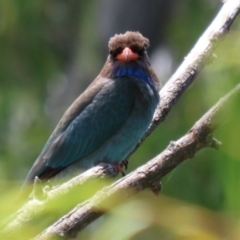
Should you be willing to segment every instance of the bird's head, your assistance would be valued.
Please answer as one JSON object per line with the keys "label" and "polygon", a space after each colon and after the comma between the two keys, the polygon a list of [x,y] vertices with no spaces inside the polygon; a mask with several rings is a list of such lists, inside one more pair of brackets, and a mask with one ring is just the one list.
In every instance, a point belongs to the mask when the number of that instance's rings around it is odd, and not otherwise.
{"label": "bird's head", "polygon": [[109,46],[109,59],[115,62],[126,63],[133,62],[131,63],[141,60],[148,60],[148,58],[146,50],[147,49],[149,45],[149,41],[148,39],[144,37],[138,32],[127,32],[124,34],[118,34],[111,38],[110,37]]}
{"label": "bird's head", "polygon": [[124,34],[117,34],[111,38],[108,45],[109,49],[109,55],[106,63],[103,68],[101,72],[101,76],[110,78],[125,77],[133,77],[137,78],[142,79],[148,82],[152,80],[153,82],[158,83],[157,77],[156,76],[150,65],[149,60],[147,53],[147,49],[149,46],[149,40],[140,33],[128,31]]}

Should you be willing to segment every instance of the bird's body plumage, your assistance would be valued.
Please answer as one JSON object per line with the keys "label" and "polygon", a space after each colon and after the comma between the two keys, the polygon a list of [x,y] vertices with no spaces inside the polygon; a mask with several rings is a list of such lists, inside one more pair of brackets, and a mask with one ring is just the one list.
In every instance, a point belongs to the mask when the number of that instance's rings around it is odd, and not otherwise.
{"label": "bird's body plumage", "polygon": [[[56,127],[30,171],[25,181],[25,185],[30,184],[36,175],[41,179],[48,179],[57,175],[64,174],[68,172],[78,172],[79,168],[85,169],[95,165],[100,162],[120,163],[130,154],[146,131],[150,123],[159,100],[158,89],[158,82],[156,77],[150,66],[145,49],[148,44],[148,40],[139,33],[128,32],[125,34],[117,35],[110,39],[109,46],[110,54],[102,70],[99,75],[90,85],[75,101],[65,113]],[[125,55],[121,55],[126,46],[132,48],[129,60],[127,51],[126,61],[124,59]],[[134,48],[138,48],[137,53],[133,53]],[[117,60],[120,55],[122,60]]]}

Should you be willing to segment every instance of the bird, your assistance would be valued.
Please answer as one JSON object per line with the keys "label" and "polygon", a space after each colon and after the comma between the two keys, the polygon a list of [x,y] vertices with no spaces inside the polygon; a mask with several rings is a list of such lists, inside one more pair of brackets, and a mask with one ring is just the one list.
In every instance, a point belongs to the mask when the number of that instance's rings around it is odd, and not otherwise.
{"label": "bird", "polygon": [[149,45],[149,40],[139,32],[128,31],[123,34],[116,34],[110,38],[108,45],[109,49],[109,53],[106,61],[100,73],[81,95],[77,98],[65,112],[44,146],[41,152],[28,173],[23,186],[27,186],[34,182],[35,176],[42,180],[48,180],[52,178],[71,175],[77,175],[82,170],[88,169],[102,162],[106,162],[116,166],[118,171],[123,173],[122,167],[128,164],[127,157],[135,148],[147,130],[153,117],[156,108],[159,103],[160,99],[159,95],[160,83],[150,64],[149,58],[147,52]]}

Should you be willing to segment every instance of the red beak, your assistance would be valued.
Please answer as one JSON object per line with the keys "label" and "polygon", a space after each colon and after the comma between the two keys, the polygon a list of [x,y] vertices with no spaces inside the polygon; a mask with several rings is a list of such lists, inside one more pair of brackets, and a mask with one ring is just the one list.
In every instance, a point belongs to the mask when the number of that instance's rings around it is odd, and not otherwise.
{"label": "red beak", "polygon": [[117,55],[116,59],[123,62],[133,61],[138,59],[139,57],[140,56],[136,53],[132,52],[132,50],[130,48],[126,47],[125,47],[121,53]]}

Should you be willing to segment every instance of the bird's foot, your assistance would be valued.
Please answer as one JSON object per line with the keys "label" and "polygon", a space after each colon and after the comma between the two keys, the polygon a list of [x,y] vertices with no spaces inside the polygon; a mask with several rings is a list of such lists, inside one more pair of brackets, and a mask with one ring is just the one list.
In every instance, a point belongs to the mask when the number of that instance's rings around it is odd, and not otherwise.
{"label": "bird's foot", "polygon": [[[120,163],[113,163],[113,164],[116,168],[118,171],[119,172],[123,175],[121,176],[125,176],[125,174],[122,168],[122,163],[118,164]],[[125,166],[125,165],[124,164],[124,166]]]}
{"label": "bird's foot", "polygon": [[126,171],[128,167],[128,163],[129,163],[127,158],[120,163],[121,167],[125,167],[125,169]]}

